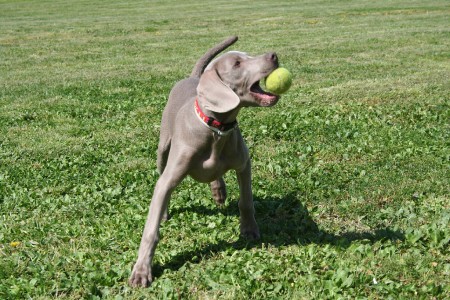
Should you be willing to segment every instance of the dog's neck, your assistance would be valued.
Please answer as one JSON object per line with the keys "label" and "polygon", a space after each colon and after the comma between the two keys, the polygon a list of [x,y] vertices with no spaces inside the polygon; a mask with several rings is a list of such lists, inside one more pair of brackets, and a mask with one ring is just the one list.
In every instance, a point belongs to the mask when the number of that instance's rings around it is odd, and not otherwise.
{"label": "dog's neck", "polygon": [[219,113],[203,108],[200,103],[196,98],[194,105],[195,112],[200,121],[205,125],[218,134],[223,136],[227,135],[237,127],[237,122],[236,118],[239,111],[239,107],[229,112],[223,113]]}

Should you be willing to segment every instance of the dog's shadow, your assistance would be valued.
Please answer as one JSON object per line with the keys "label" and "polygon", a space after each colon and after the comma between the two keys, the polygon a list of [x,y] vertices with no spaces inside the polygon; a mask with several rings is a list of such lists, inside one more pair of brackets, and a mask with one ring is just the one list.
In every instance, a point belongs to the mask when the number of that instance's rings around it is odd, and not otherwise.
{"label": "dog's shadow", "polygon": [[[378,241],[387,239],[392,240],[404,240],[403,233],[386,228],[376,230],[368,232],[358,232],[350,231],[339,234],[331,233],[321,229],[313,219],[307,209],[301,202],[294,193],[278,198],[274,197],[264,198],[255,198],[256,219],[260,229],[261,235],[260,239],[253,241],[249,241],[241,237],[237,241],[233,242],[222,241],[214,244],[209,245],[200,250],[185,251],[175,256],[167,263],[163,265],[154,264],[153,269],[153,275],[159,277],[165,269],[177,270],[187,262],[198,263],[198,258],[205,259],[215,254],[231,247],[238,250],[258,247],[264,244],[269,244],[275,246],[279,246],[295,244],[299,245],[316,244],[329,244],[334,246],[346,248],[350,246],[353,241],[362,240],[366,240],[371,243]],[[194,212],[198,214],[210,215],[217,214],[219,210],[224,214],[229,215],[239,215],[236,201],[231,201],[220,209],[211,209],[201,206],[193,206],[186,208],[173,211],[170,213],[174,215],[181,212]],[[194,256],[197,260],[192,260]]]}

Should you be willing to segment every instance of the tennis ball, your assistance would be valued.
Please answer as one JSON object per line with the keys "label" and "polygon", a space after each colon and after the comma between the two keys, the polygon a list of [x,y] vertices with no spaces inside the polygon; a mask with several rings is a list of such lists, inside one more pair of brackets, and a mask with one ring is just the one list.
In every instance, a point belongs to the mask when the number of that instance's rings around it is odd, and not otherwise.
{"label": "tennis ball", "polygon": [[270,74],[269,74],[265,81],[265,86],[268,91],[274,94],[279,95],[285,93],[290,87],[292,83],[292,76],[290,72],[286,69],[281,67],[276,69]]}

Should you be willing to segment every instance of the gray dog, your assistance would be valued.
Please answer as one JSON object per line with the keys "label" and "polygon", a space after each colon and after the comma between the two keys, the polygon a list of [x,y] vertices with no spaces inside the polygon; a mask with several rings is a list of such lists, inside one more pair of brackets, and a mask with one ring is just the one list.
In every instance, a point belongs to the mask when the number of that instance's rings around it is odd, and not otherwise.
{"label": "gray dog", "polygon": [[188,174],[197,181],[211,184],[211,190],[215,201],[219,204],[224,203],[226,196],[225,182],[222,177],[226,171],[232,169],[236,171],[240,192],[239,208],[240,212],[240,231],[243,236],[252,239],[259,239],[259,230],[255,219],[251,183],[251,168],[249,154],[236,122],[236,118],[241,108],[250,106],[267,107],[275,105],[280,100],[278,96],[265,92],[259,87],[259,81],[278,67],[278,57],[273,52],[254,57],[241,52],[232,51],[213,59],[218,54],[236,41],[238,37],[230,37],[207,52],[197,63],[192,72],[190,77],[177,83],[172,90],[162,118],[157,164],[160,175],[155,187],[137,258],[129,282],[131,286],[148,286],[152,281],[151,264],[159,236],[159,227],[162,220],[168,217],[167,209],[172,192]]}

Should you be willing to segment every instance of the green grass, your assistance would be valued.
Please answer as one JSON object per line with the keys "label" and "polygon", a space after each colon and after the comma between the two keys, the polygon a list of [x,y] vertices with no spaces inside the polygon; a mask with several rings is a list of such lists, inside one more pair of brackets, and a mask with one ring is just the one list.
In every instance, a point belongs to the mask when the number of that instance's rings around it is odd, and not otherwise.
{"label": "green grass", "polygon": [[[448,1],[217,1],[207,4],[197,1],[0,1],[0,299],[161,299],[165,298],[194,299],[450,299],[450,154],[449,149],[450,5]],[[237,199],[238,191],[234,173],[226,176],[230,196],[223,208],[215,208],[207,186],[187,178],[173,195],[170,209],[173,218],[162,225],[160,242],[154,260],[155,281],[149,289],[131,289],[126,283],[136,256],[154,184],[158,177],[155,160],[161,114],[172,84],[188,75],[197,59],[211,46],[234,33],[241,38],[233,48],[257,55],[275,49],[283,63],[295,76],[293,87],[273,109],[244,109],[238,119],[252,156],[255,206],[262,239],[251,244],[239,238]]]}

